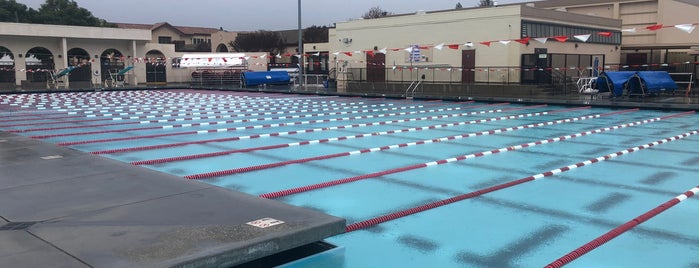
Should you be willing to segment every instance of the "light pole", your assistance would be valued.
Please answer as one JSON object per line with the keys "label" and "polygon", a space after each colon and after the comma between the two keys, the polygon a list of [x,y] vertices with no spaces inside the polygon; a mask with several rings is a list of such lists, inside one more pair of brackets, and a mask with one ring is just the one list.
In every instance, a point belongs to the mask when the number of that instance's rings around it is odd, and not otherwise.
{"label": "light pole", "polygon": [[298,48],[299,56],[298,60],[299,64],[299,72],[298,76],[299,82],[299,89],[303,89],[304,84],[303,80],[304,72],[304,59],[303,44],[302,37],[301,6],[301,0],[298,0]]}

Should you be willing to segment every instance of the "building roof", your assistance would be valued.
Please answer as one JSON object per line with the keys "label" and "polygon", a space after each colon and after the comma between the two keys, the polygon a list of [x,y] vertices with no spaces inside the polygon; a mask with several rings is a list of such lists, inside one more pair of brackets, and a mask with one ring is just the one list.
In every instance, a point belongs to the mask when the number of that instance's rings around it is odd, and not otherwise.
{"label": "building roof", "polygon": [[177,26],[174,26],[166,22],[160,22],[153,24],[145,24],[123,23],[115,23],[118,28],[127,29],[132,29],[153,30],[157,29],[161,27],[168,26],[180,32],[185,35],[195,35],[199,34],[204,35],[209,35],[219,31],[220,29],[204,27]]}

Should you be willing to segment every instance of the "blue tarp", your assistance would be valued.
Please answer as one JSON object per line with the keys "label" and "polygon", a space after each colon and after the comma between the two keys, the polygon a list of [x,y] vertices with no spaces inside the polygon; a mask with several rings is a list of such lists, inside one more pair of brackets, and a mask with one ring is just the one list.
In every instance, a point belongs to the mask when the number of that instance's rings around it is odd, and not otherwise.
{"label": "blue tarp", "polygon": [[134,66],[129,66],[117,73],[117,75],[125,75],[126,73],[134,68]]}
{"label": "blue tarp", "polygon": [[617,72],[602,72],[598,78],[596,82],[597,88],[600,92],[611,92],[615,96],[619,96],[623,95],[623,91],[625,87],[625,85],[631,77],[637,73],[634,71],[619,71]]}
{"label": "blue tarp", "polygon": [[68,68],[62,70],[58,73],[55,76],[56,79],[66,75],[73,71],[73,70],[77,68],[78,67],[73,66],[69,66]]}
{"label": "blue tarp", "polygon": [[679,88],[671,77],[666,71],[638,71],[634,76],[630,78],[628,83],[629,89],[629,94],[644,95],[658,93],[665,91],[673,91]]}
{"label": "blue tarp", "polygon": [[260,85],[264,84],[271,85],[285,85],[289,84],[291,80],[288,72],[284,71],[269,71],[265,72],[243,72],[242,75],[243,85],[246,87],[251,87]]}

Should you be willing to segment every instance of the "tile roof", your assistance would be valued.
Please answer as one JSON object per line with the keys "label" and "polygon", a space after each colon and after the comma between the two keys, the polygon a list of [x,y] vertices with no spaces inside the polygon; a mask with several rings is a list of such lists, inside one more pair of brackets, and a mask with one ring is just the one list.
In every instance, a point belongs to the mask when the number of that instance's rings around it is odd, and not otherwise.
{"label": "tile roof", "polygon": [[219,31],[220,30],[215,28],[201,27],[178,26],[174,26],[166,22],[160,22],[153,24],[146,24],[124,23],[115,23],[118,28],[127,29],[134,29],[153,30],[167,25],[179,31],[183,34],[188,35],[204,34],[209,35]]}

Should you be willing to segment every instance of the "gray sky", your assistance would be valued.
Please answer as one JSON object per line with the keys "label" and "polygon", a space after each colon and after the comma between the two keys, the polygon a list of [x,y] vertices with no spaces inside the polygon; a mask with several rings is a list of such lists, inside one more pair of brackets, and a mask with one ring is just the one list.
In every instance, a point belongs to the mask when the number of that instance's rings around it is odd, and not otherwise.
{"label": "gray sky", "polygon": [[[141,23],[151,24],[158,22],[167,22],[179,26],[222,27],[227,30],[235,31],[258,30],[275,30],[296,29],[298,24],[297,17],[297,8],[298,0],[122,0],[115,1],[98,0],[76,0],[79,6],[88,9],[97,17],[112,22]],[[475,7],[480,1],[476,0],[322,0],[302,0],[302,24],[304,28],[313,25],[323,26],[360,17],[372,7],[378,6],[387,11],[398,14],[414,12],[418,10],[441,10],[454,8],[457,2],[461,2],[463,7]],[[46,0],[16,0],[37,10]],[[499,0],[498,3],[504,3],[522,2],[522,0]]]}

